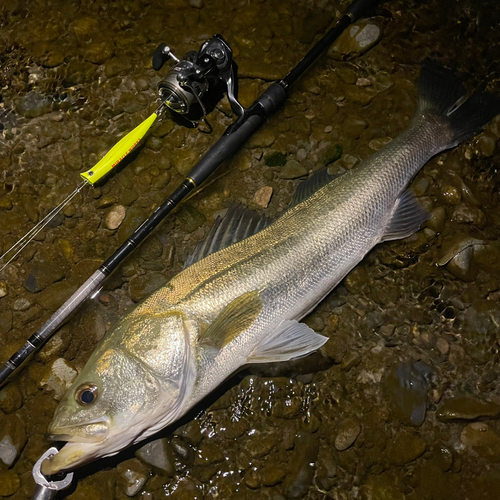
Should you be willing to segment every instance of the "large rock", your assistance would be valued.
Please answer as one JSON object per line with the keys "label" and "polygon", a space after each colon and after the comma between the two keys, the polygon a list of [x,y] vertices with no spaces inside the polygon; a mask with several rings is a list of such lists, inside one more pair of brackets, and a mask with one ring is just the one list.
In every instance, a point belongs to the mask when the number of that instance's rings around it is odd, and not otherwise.
{"label": "large rock", "polygon": [[366,52],[379,42],[382,36],[382,32],[379,26],[372,22],[366,20],[362,20],[357,22],[348,28],[346,30],[331,47],[328,51],[328,56],[338,60],[352,59],[358,57]]}

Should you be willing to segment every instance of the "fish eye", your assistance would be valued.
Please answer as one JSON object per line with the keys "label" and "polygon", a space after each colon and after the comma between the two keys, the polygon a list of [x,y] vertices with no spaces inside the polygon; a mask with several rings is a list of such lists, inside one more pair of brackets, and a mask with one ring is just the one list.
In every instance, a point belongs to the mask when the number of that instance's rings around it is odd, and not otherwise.
{"label": "fish eye", "polygon": [[97,399],[98,393],[98,389],[96,385],[89,383],[85,383],[80,386],[77,390],[75,395],[77,403],[84,406],[91,404]]}

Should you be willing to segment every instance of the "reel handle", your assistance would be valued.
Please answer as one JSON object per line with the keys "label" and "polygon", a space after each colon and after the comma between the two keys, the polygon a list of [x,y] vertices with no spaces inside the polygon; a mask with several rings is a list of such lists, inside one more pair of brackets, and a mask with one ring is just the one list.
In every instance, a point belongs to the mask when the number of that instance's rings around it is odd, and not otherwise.
{"label": "reel handle", "polygon": [[177,63],[180,61],[172,52],[170,48],[164,43],[160,43],[156,49],[153,54],[152,61],[152,65],[154,70],[159,71],[165,62],[171,58]]}

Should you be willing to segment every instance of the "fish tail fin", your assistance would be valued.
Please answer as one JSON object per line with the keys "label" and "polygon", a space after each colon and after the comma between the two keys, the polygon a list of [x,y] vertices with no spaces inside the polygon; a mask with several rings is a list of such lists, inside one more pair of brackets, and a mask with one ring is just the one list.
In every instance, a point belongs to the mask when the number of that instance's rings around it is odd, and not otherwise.
{"label": "fish tail fin", "polygon": [[453,70],[446,68],[434,60],[425,60],[422,66],[419,82],[419,99],[415,118],[431,115],[438,118],[448,131],[443,149],[451,148],[472,136],[482,128],[494,117],[500,113],[500,98],[490,93],[475,93],[467,97],[465,88]]}

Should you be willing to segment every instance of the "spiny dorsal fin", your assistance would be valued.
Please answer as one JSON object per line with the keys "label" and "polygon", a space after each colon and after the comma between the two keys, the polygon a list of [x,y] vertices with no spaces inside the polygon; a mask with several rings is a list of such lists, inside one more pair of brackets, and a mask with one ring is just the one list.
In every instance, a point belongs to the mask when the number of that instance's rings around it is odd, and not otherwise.
{"label": "spiny dorsal fin", "polygon": [[423,208],[415,197],[411,189],[406,189],[400,196],[397,201],[390,221],[384,230],[384,234],[381,241],[386,241],[404,238],[409,236],[414,233],[420,228],[421,224],[427,220],[430,215],[428,211]]}
{"label": "spiny dorsal fin", "polygon": [[212,323],[205,331],[200,333],[199,342],[202,346],[214,347],[220,349],[238,337],[243,332],[249,328],[253,323],[262,310],[262,302],[258,291],[251,291],[243,294],[235,299],[226,306]]}
{"label": "spiny dorsal fin", "polygon": [[223,249],[246,238],[255,234],[269,225],[272,221],[271,219],[236,203],[232,203],[224,217],[217,217],[209,235],[197,244],[192,254],[186,259],[185,268],[186,268],[211,254]]}
{"label": "spiny dorsal fin", "polygon": [[329,173],[327,167],[319,169],[315,172],[307,179],[300,183],[295,192],[289,207],[292,208],[308,198],[324,186],[342,174],[334,175]]}

